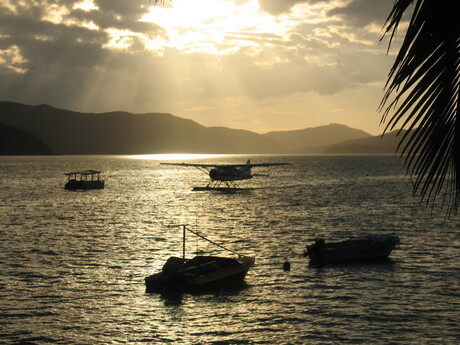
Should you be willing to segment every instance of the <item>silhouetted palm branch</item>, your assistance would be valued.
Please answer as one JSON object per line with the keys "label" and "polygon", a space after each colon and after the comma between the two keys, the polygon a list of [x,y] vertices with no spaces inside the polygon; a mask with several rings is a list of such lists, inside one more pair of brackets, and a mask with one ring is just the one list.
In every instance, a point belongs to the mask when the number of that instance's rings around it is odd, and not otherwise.
{"label": "silhouetted palm branch", "polygon": [[385,132],[394,129],[396,125],[401,125],[401,130],[408,129],[403,136],[398,147],[398,151],[402,148],[401,155],[406,155],[405,162],[409,173],[415,177],[414,194],[420,193],[421,198],[428,203],[435,201],[436,197],[442,195],[448,210],[448,215],[458,210],[460,195],[460,127],[458,118],[460,106],[459,89],[460,33],[458,1],[450,0],[397,0],[386,22],[386,33],[391,32],[389,49],[404,12],[415,1],[414,11],[402,45],[389,75],[384,96],[379,109],[383,111],[382,122],[386,121],[390,112],[395,109],[386,126]]}

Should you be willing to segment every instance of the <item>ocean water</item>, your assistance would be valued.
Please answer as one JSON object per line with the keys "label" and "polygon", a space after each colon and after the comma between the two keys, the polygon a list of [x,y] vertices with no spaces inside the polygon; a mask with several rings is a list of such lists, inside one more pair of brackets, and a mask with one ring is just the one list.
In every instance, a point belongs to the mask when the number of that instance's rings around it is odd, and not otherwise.
{"label": "ocean water", "polygon": [[[249,158],[254,162],[288,162],[292,165],[256,170],[271,175],[242,182],[241,186],[251,189],[235,193],[193,192],[192,187],[206,185],[207,177],[197,169],[158,165],[168,156],[58,156],[54,157],[0,157],[0,343],[7,344],[17,341],[32,341],[38,344],[401,344],[460,344],[459,237],[459,216],[444,221],[445,211],[428,209],[412,196],[412,187],[400,161],[392,156],[224,156],[187,160],[191,162],[241,163]],[[172,298],[145,293],[144,278],[158,270],[170,255],[181,255],[181,230],[177,224],[188,224],[190,228],[239,253],[256,256],[256,264],[247,274],[245,287],[202,294],[186,294]],[[344,264],[319,267],[310,265],[303,255],[304,247],[316,238],[339,240],[371,233],[390,233],[400,236],[401,243],[386,262],[370,264]],[[104,190],[76,192],[64,190],[65,172],[82,169],[100,169],[107,184]],[[189,257],[200,251],[220,255],[232,255],[197,238],[189,237],[186,250]],[[282,266],[287,257],[292,269],[284,273]]]}

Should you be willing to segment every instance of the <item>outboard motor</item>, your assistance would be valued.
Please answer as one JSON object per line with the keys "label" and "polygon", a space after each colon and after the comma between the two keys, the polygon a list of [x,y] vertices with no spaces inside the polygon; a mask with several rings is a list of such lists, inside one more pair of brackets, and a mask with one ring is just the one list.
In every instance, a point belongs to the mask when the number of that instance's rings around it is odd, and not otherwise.
{"label": "outboard motor", "polygon": [[170,257],[163,266],[162,271],[164,275],[165,279],[165,285],[167,289],[180,287],[179,286],[185,281],[185,277],[180,273],[178,271],[184,268],[185,263],[184,259],[176,257]]}
{"label": "outboard motor", "polygon": [[321,253],[321,249],[324,247],[325,243],[324,239],[316,239],[314,244],[306,246],[306,250],[307,249],[304,254],[304,256],[306,256],[311,252],[320,254]]}

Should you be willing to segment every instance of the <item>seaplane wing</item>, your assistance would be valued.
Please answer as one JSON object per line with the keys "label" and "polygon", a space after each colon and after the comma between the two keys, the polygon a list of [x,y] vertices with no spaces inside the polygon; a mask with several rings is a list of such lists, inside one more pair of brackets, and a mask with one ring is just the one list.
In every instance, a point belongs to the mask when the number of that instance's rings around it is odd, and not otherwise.
{"label": "seaplane wing", "polygon": [[[208,174],[211,180],[205,188],[199,188],[199,190],[218,189],[222,189],[220,186],[223,182],[226,187],[225,189],[233,188],[233,189],[237,188],[235,181],[245,180],[250,179],[256,176],[269,176],[264,174],[252,174],[251,169],[255,167],[267,167],[274,166],[289,165],[289,163],[251,163],[249,159],[245,164],[210,164],[188,163],[160,163],[160,165],[180,166],[187,167],[194,167]],[[197,186],[194,190],[198,190]]]}

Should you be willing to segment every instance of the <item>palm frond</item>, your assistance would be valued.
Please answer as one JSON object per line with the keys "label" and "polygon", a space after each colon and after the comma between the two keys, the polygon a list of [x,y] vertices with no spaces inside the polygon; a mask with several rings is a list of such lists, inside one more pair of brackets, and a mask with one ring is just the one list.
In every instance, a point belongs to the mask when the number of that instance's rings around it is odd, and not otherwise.
{"label": "palm frond", "polygon": [[459,122],[460,102],[459,92],[460,58],[460,26],[458,20],[458,5],[456,1],[422,0],[396,0],[393,8],[386,22],[385,35],[391,32],[389,49],[404,13],[415,1],[411,19],[403,42],[388,76],[384,94],[379,108],[382,113],[382,123],[386,122],[385,132],[401,125],[400,130],[407,129],[399,144],[398,149],[405,158],[406,170],[415,177],[414,194],[420,194],[422,200],[434,204],[435,199],[441,194],[449,215],[458,211],[460,196],[460,126]]}

